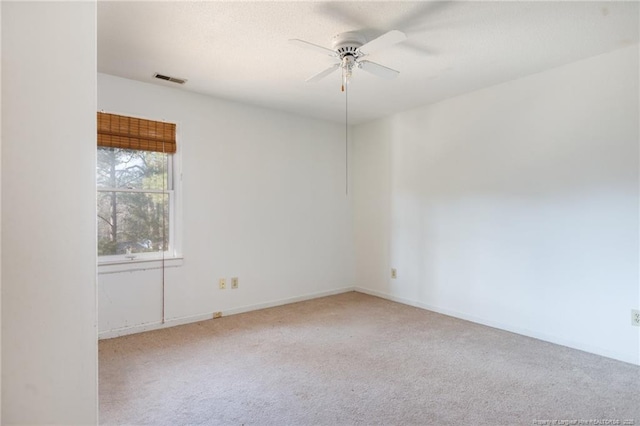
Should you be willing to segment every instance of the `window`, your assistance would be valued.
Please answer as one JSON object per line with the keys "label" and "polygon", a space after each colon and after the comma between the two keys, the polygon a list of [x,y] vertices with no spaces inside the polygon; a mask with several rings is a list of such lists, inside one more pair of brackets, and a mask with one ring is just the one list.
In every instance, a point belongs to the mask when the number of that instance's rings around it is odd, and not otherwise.
{"label": "window", "polygon": [[98,256],[123,255],[134,255],[142,253],[169,251],[172,246],[171,230],[173,198],[173,192],[171,174],[172,163],[170,154],[138,150],[98,147],[97,181],[98,185]]}
{"label": "window", "polygon": [[[174,231],[175,227],[174,161],[175,143],[175,125],[108,114],[98,113],[97,177],[97,225],[98,255],[100,261],[143,260],[175,255]],[[164,126],[169,126],[169,131],[165,132]]]}

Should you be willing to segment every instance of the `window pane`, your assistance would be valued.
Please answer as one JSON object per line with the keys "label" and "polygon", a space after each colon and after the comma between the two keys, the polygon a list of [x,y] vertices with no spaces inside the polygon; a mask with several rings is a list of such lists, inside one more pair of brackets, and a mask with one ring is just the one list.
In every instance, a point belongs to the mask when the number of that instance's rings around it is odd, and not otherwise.
{"label": "window pane", "polygon": [[160,252],[168,249],[169,241],[169,194],[109,191],[111,192],[98,192],[98,256],[150,252]]}
{"label": "window pane", "polygon": [[97,182],[98,188],[157,189],[170,189],[169,154],[157,152],[98,147],[97,157]]}

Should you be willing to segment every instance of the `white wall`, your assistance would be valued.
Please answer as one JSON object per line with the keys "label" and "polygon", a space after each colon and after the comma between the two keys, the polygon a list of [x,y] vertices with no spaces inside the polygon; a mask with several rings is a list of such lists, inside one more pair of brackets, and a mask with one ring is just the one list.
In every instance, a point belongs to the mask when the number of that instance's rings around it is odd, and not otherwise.
{"label": "white wall", "polygon": [[95,215],[96,5],[92,2],[2,2],[2,248],[2,424],[95,424],[97,420],[97,347],[96,316]]}
{"label": "white wall", "polygon": [[[0,424],[2,424],[2,388],[1,384],[2,370],[1,366],[2,364],[2,323],[1,319],[2,305],[2,260],[1,262],[2,254],[2,227],[0,226]],[[2,209],[2,196],[1,198],[2,178],[1,156],[2,150],[2,112],[1,103],[0,101],[0,225],[2,219],[1,213]],[[2,92],[2,67],[0,62],[0,95]],[[2,2],[0,2],[0,26],[2,21]],[[0,56],[1,58],[2,42],[1,30],[0,32]]]}
{"label": "white wall", "polygon": [[[639,167],[638,46],[633,46],[369,123],[354,128],[354,196],[357,286],[374,294],[633,363],[640,364],[640,329],[631,326],[630,309],[640,306],[638,250]],[[391,267],[398,268],[398,279],[390,280]]]}
{"label": "white wall", "polygon": [[[98,74],[98,106],[100,110],[174,122],[178,125],[178,146],[183,175],[181,185],[184,264],[166,271],[166,319],[171,323],[191,320],[218,310],[227,314],[349,289],[353,286],[353,236],[350,200],[345,194],[345,169],[344,126],[220,100],[182,90]],[[103,337],[157,326],[162,319],[162,276],[160,270],[99,274],[99,329]],[[239,289],[218,290],[218,278],[239,277]]]}

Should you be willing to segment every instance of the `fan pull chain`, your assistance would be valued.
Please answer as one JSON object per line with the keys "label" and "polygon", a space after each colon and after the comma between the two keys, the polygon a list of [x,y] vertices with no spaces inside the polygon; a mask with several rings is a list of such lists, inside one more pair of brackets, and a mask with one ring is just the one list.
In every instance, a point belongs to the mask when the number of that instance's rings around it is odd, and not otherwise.
{"label": "fan pull chain", "polygon": [[343,83],[342,89],[345,93],[345,193],[348,197],[348,186],[349,182],[348,173],[348,118],[348,83]]}

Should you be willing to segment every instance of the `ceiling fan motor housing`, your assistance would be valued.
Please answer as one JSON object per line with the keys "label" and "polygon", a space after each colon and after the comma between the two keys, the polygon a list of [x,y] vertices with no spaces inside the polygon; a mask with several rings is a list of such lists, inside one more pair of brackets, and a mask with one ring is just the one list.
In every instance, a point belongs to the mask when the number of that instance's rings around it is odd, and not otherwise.
{"label": "ceiling fan motor housing", "polygon": [[333,37],[332,44],[333,48],[342,60],[346,56],[352,56],[353,58],[357,58],[363,54],[358,50],[366,41],[362,35],[356,32],[345,32],[337,35]]}

